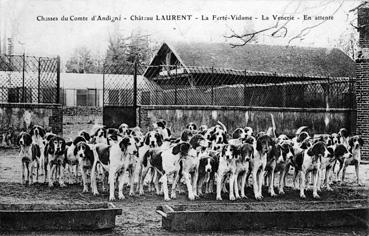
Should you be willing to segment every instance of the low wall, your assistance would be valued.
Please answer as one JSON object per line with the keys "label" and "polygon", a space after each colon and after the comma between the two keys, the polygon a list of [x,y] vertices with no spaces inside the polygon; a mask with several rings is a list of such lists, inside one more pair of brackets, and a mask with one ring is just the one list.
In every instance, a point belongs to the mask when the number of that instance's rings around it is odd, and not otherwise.
{"label": "low wall", "polygon": [[31,125],[40,125],[47,128],[51,129],[54,133],[61,134],[63,129],[63,116],[62,109],[61,105],[57,104],[40,104],[6,103],[0,103],[0,134],[7,131],[9,128],[13,128],[17,133],[23,130],[27,130]]}
{"label": "low wall", "polygon": [[94,123],[96,122],[102,124],[103,111],[102,107],[79,106],[75,106],[77,107],[63,107],[63,120],[64,124],[77,124]]}
{"label": "low wall", "polygon": [[174,135],[178,136],[180,133],[189,122],[194,122],[198,125],[205,124],[212,127],[218,120],[225,124],[230,131],[233,131],[235,128],[249,126],[253,128],[256,132],[261,131],[265,131],[272,126],[271,114],[273,114],[276,125],[277,133],[281,133],[293,135],[298,128],[302,126],[307,126],[315,133],[330,133],[337,132],[340,128],[345,127],[351,131],[355,132],[356,111],[351,109],[330,109],[328,112],[324,109],[282,108],[265,107],[223,106],[212,107],[208,106],[141,106],[140,110],[139,125],[145,130],[152,129],[152,124],[160,119],[165,119],[173,131]]}

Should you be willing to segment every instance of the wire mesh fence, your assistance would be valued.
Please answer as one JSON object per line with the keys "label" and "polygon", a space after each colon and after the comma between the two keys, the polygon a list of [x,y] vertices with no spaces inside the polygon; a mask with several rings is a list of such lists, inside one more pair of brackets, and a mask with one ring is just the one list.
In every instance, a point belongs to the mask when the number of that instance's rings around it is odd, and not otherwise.
{"label": "wire mesh fence", "polygon": [[113,71],[110,67],[105,67],[104,74],[104,105],[114,105],[129,106],[135,104],[135,97],[138,105],[203,105],[226,106],[288,107],[305,108],[355,108],[355,87],[354,78],[340,77],[328,77],[270,73],[265,72],[243,71],[230,69],[209,67],[185,67],[173,65],[148,66],[140,64],[132,64],[127,65],[115,66]]}
{"label": "wire mesh fence", "polygon": [[60,62],[59,58],[40,57],[20,55],[0,55],[0,102],[13,103],[59,103],[59,89],[60,85],[59,82]]}

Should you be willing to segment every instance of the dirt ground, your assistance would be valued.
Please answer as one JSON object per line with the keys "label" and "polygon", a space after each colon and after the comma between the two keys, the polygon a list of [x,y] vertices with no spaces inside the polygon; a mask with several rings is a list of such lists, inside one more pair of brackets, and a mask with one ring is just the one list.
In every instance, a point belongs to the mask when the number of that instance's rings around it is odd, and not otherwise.
{"label": "dirt ground", "polygon": [[[31,186],[25,186],[20,184],[21,180],[21,170],[20,161],[18,157],[18,150],[14,149],[9,149],[5,150],[0,150],[0,203],[53,203],[57,204],[74,203],[92,203],[107,202],[108,198],[108,193],[102,193],[98,196],[94,197],[91,193],[82,193],[82,187],[79,185],[70,185],[65,188],[55,187],[51,189],[44,183],[37,183]],[[145,196],[128,197],[128,189],[125,188],[126,199],[114,202],[115,206],[123,210],[123,214],[116,217],[116,226],[112,231],[90,232],[17,232],[18,235],[116,235],[124,234],[129,235],[135,234],[142,235],[172,235],[174,234],[161,228],[161,216],[155,212],[156,207],[168,203],[163,201],[163,196],[157,196],[152,193],[146,193]],[[320,195],[322,200],[331,200],[368,199],[369,189],[369,165],[362,165],[360,170],[361,186],[357,186],[355,183],[354,167],[349,167],[347,171],[347,183],[343,186],[337,184],[333,185],[334,191],[330,192],[323,190]],[[335,229],[302,229],[280,230],[241,231],[220,233],[214,232],[207,232],[206,235],[369,235],[369,232],[363,229],[345,228],[339,228]],[[274,204],[281,202],[290,201],[295,202],[296,206],[305,204],[306,202],[313,201],[311,189],[306,194],[307,200],[300,200],[298,191],[288,188],[284,196],[278,196],[274,198],[268,196],[266,189],[262,192],[265,198],[263,201],[267,203]],[[184,194],[179,194],[176,200],[172,200],[169,204],[174,205],[194,203],[188,200]],[[215,203],[215,195],[211,194],[194,202],[203,205]],[[72,137],[78,132],[72,126],[66,126],[65,138]],[[238,200],[238,202],[255,202],[252,193],[252,189],[248,187],[247,192],[248,199],[244,200]],[[81,125],[78,130],[84,129],[89,130],[91,125]],[[287,185],[291,187],[291,175],[289,175]],[[6,235],[15,234],[13,233],[2,232]],[[198,235],[195,233],[187,233],[186,235]],[[184,233],[177,233],[177,235],[185,235]],[[230,201],[224,200],[223,204]],[[225,195],[223,199],[227,199]]]}

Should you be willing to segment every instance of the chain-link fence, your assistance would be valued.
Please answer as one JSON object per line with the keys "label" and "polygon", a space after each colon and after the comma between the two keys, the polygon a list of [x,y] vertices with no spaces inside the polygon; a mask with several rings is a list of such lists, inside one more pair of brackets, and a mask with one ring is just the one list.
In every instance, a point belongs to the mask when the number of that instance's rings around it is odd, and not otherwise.
{"label": "chain-link fence", "polygon": [[59,58],[40,57],[20,55],[0,55],[0,102],[9,103],[59,103],[60,71],[60,62]]}
{"label": "chain-link fence", "polygon": [[[311,76],[258,72],[209,67],[188,67],[163,65],[158,67],[132,64],[122,66],[105,67],[104,73],[104,105],[120,105],[124,106],[135,105],[201,105],[234,106],[281,107],[310,108],[354,108],[355,104],[354,78],[339,78]],[[134,84],[137,77],[137,85]]]}

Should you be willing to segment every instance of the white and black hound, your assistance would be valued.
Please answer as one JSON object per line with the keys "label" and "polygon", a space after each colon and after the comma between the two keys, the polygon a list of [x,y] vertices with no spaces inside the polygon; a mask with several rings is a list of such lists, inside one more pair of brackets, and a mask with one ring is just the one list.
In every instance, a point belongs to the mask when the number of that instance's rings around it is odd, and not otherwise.
{"label": "white and black hound", "polygon": [[[53,187],[54,181],[58,180],[60,187],[65,187],[64,180],[64,172],[65,160],[66,144],[65,140],[61,137],[57,136],[53,136],[48,142],[45,147],[44,154],[46,163],[48,163],[49,169],[49,173],[45,172],[45,175],[49,174],[48,175],[48,183],[49,187]],[[53,180],[54,176],[55,174],[55,180],[54,178]]]}
{"label": "white and black hound", "polygon": [[[21,149],[19,155],[21,159],[22,163],[22,184],[28,184],[28,183],[32,184],[33,182],[33,169],[35,166],[37,171],[36,174],[36,181],[38,181],[38,173],[40,165],[39,161],[40,157],[40,149],[38,145],[33,143],[32,144],[32,140],[31,135],[26,132],[21,132],[18,138],[18,145],[19,143]],[[27,176],[24,175],[27,174]]]}
{"label": "white and black hound", "polygon": [[118,177],[118,195],[119,199],[124,199],[123,188],[124,181],[123,180],[125,171],[129,171],[130,186],[130,190],[129,194],[130,196],[134,195],[134,174],[135,168],[137,161],[138,156],[138,152],[136,140],[132,137],[125,137],[117,143],[111,145],[99,144],[96,145],[96,150],[98,158],[94,162],[92,168],[91,178],[91,182],[92,190],[94,195],[98,194],[96,182],[96,175],[95,175],[97,163],[101,163],[105,171],[109,171],[109,200],[111,201],[115,200],[114,189],[115,191],[115,182]]}

